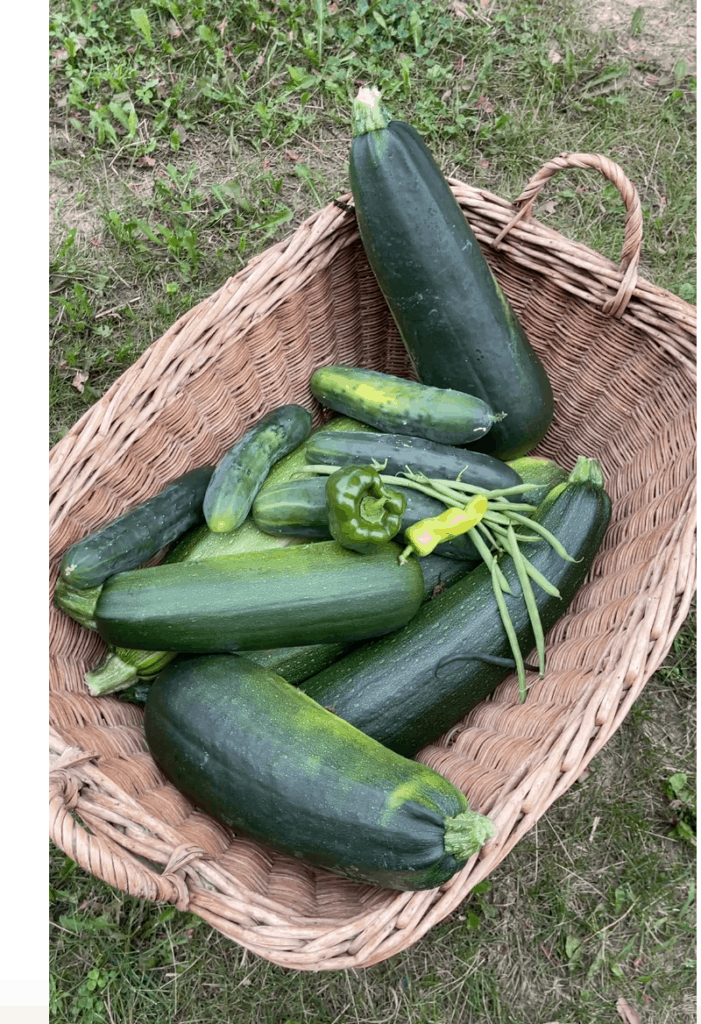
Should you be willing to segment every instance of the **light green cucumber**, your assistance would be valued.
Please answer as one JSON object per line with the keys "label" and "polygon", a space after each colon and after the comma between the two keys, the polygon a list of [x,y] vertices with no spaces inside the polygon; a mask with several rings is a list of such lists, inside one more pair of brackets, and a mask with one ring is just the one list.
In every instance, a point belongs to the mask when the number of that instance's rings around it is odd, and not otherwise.
{"label": "light green cucumber", "polygon": [[311,413],[300,405],[287,405],[275,409],[263,418],[235,445],[227,452],[217,465],[207,487],[203,504],[204,515],[209,529],[217,533],[229,532],[237,528],[247,517],[254,499],[273,465],[299,445],[309,434],[311,427]]}

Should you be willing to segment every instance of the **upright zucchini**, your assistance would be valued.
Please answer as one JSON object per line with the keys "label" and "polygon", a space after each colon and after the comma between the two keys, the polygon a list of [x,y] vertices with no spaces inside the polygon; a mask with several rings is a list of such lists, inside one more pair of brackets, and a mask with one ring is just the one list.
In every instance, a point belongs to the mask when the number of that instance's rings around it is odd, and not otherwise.
{"label": "upright zucchini", "polygon": [[[504,676],[512,652],[493,591],[490,569],[483,563],[439,597],[425,605],[400,632],[358,648],[303,683],[302,688],[311,697],[387,747],[408,757],[441,735],[496,687]],[[529,519],[550,531],[575,561],[564,560],[545,539],[528,545],[530,563],[560,591],[557,598],[534,586],[540,618],[545,632],[561,617],[584,580],[602,540],[610,517],[611,503],[603,487],[602,469],[595,460],[581,459],[565,483],[556,486]],[[522,653],[534,646],[534,636],[513,558],[503,553],[499,563],[513,594],[503,594]]]}
{"label": "upright zucchini", "polygon": [[162,565],[112,577],[104,586],[94,611],[99,633],[107,643],[140,649],[208,653],[325,643],[343,643],[378,636],[402,626],[417,612],[422,600],[424,583],[421,568],[414,560],[403,566],[398,565],[399,548],[391,541],[373,556],[362,556],[333,541],[320,542],[188,563]]}
{"label": "upright zucchini", "polygon": [[114,520],[98,531],[78,542],[64,553],[60,567],[60,575],[72,588],[83,589],[97,587],[111,575],[133,569],[144,563],[202,519],[202,506],[205,493],[213,472],[213,466],[204,466],[188,472],[171,483],[155,496]]}
{"label": "upright zucchini", "polygon": [[466,444],[481,439],[501,417],[487,403],[472,395],[450,389],[441,389],[368,369],[331,365],[318,368],[311,377],[310,387],[313,394],[321,404],[385,432],[410,435],[452,445]]}
{"label": "upright zucchini", "polygon": [[552,389],[542,363],[531,346],[507,298],[493,276],[472,231],[449,186],[419,134],[408,124],[392,120],[381,104],[376,90],[361,89],[354,105],[353,140],[350,157],[350,181],[360,235],[369,262],[392,313],[420,381],[433,387],[455,389],[478,397],[506,416],[473,446],[507,461],[526,453],[536,445],[550,425],[554,407]]}
{"label": "upright zucchini", "polygon": [[520,476],[504,462],[484,453],[409,436],[379,432],[356,433],[343,431],[333,432],[320,431],[311,436],[306,446],[306,457],[309,464],[337,465],[362,464],[371,465],[374,460],[387,465],[382,471],[390,476],[404,471],[407,466],[432,478],[455,479],[459,475],[463,483],[468,483],[486,491],[511,487],[522,483]]}
{"label": "upright zucchini", "polygon": [[274,848],[341,875],[393,889],[414,890],[433,888],[448,880],[495,830],[490,820],[469,810],[463,794],[434,770],[389,751],[314,702],[277,675],[241,656],[216,655],[187,659],[169,666],[152,686],[146,701],[145,734],[152,755],[171,782],[195,803],[229,827],[240,830]]}
{"label": "upright zucchini", "polygon": [[206,522],[212,532],[230,532],[242,523],[248,514],[254,499],[273,464],[289,453],[307,437],[311,428],[311,413],[299,405],[287,405],[278,408],[266,415],[235,445],[228,451],[217,465],[205,493],[203,506]]}

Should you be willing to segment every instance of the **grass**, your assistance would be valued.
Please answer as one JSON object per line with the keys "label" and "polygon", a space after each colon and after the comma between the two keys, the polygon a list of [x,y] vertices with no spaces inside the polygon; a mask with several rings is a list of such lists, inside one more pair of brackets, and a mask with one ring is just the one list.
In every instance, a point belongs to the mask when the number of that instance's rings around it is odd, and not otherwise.
{"label": "grass", "polygon": [[[621,164],[640,192],[644,216],[643,275],[695,303],[695,81],[680,60],[670,70],[629,55],[610,36],[590,32],[574,0],[543,5],[520,0],[473,4],[386,0],[326,3],[289,0],[195,3],[155,0],[143,8],[100,0],[52,0],[50,7],[51,238],[50,249],[50,443],[55,443],[141,352],[183,313],[320,206],[346,191],[350,102],[360,84],[379,85],[394,116],[410,121],[424,135],[444,172],[512,199],[542,163],[563,151],[603,152]],[[192,915],[132,898],[86,874],[54,846],[50,854],[51,1015],[56,1024],[204,1023],[228,1019],[275,1024],[360,1022],[430,1024],[610,1023],[620,996],[655,1024],[680,1024],[695,1019],[695,795],[695,618],[690,615],[665,663],[585,777],[555,805],[468,901],[409,950],[371,969],[319,975],[284,970],[242,951]],[[551,180],[536,214],[562,232],[617,260],[623,240],[624,211],[617,190],[592,172],[571,171]]]}

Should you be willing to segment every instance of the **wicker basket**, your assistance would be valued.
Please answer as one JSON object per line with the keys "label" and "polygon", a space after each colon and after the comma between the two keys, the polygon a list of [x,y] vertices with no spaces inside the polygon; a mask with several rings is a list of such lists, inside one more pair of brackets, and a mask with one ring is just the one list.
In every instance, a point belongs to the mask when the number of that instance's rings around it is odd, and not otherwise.
{"label": "wicker basket", "polygon": [[[636,276],[641,242],[641,212],[637,192],[617,165],[598,155],[576,154],[556,158],[535,175],[515,204],[451,179],[451,186],[550,376],[556,397],[555,421],[537,451],[570,468],[581,453],[601,460],[613,503],[613,521],[587,581],[568,612],[548,634],[548,673],[519,705],[513,676],[419,757],[463,789],[471,807],[493,817],[498,834],[440,889],[415,893],[395,892],[345,880],[237,836],[199,811],[164,780],[145,747],[141,709],[113,698],[90,698],[82,674],[102,656],[102,642],[52,606],[50,622],[50,835],[80,866],[124,892],[189,909],[232,940],[277,964],[302,971],[370,966],[408,947],[451,912],[571,785],[620,724],[650,676],[661,663],[688,612],[694,588],[695,406],[695,308]],[[50,589],[63,551],[81,537],[160,489],[172,476],[217,458],[267,410],[292,401],[312,409],[316,424],[324,417],[307,387],[312,370],[325,363],[346,363],[412,376],[402,344],[364,256],[353,215],[339,200],[310,217],[290,238],[270,248],[167,330],[51,451]],[[592,167],[616,184],[627,208],[624,249],[620,266],[535,221],[530,214],[537,192],[558,169]]]}

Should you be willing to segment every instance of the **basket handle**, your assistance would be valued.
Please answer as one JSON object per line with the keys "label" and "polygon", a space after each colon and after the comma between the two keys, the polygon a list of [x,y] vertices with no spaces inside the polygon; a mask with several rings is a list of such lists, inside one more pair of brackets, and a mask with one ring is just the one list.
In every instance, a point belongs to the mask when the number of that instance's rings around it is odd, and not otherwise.
{"label": "basket handle", "polygon": [[497,246],[510,230],[522,220],[530,220],[537,195],[546,183],[559,171],[571,167],[597,170],[614,184],[620,193],[626,208],[623,245],[620,266],[623,276],[615,296],[606,300],[603,307],[604,314],[617,318],[621,317],[626,308],[637,283],[637,270],[641,254],[642,238],[642,210],[637,190],[618,164],[600,154],[564,153],[544,164],[529,181],[513,205],[521,208],[499,233],[493,242]]}

